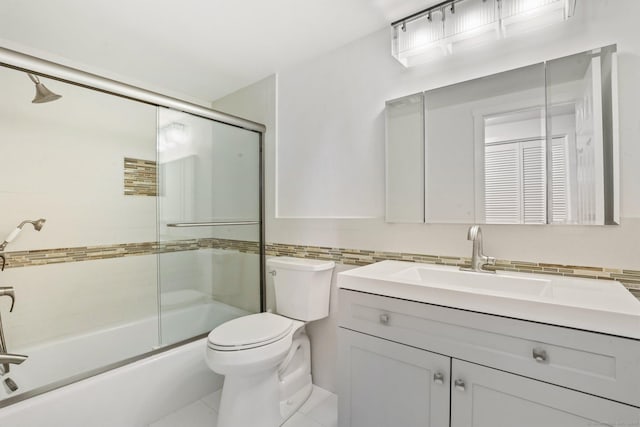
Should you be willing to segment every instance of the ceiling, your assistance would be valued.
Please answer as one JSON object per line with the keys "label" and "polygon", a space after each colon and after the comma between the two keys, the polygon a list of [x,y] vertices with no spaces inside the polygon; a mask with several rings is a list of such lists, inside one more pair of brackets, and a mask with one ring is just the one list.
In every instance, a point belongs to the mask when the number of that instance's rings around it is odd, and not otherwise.
{"label": "ceiling", "polygon": [[389,25],[392,21],[434,4],[440,0],[103,0],[0,0],[0,46],[24,51],[91,71],[122,79],[148,88],[203,101],[211,101],[297,63],[334,49]]}

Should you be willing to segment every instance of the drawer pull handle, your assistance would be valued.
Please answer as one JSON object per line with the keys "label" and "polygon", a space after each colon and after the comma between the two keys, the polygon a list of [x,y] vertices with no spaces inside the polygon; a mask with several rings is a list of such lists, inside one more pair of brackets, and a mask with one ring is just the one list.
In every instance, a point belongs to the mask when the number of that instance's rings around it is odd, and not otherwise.
{"label": "drawer pull handle", "polygon": [[548,361],[548,356],[546,351],[542,349],[536,348],[534,348],[532,354],[536,362],[540,363],[544,363]]}
{"label": "drawer pull handle", "polygon": [[435,372],[433,379],[435,384],[442,385],[444,384],[444,376],[442,373],[438,372],[436,374]]}
{"label": "drawer pull handle", "polygon": [[389,315],[387,314],[380,314],[379,319],[380,323],[386,325],[389,323]]}
{"label": "drawer pull handle", "polygon": [[454,387],[458,390],[464,392],[466,388],[466,386],[464,380],[458,379],[454,381]]}

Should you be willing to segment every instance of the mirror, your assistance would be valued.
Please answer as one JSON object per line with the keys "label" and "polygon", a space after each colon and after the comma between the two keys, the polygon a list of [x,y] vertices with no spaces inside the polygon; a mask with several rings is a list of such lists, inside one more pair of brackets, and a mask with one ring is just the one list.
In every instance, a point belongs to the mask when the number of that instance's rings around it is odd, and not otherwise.
{"label": "mirror", "polygon": [[616,95],[616,46],[609,46],[433,90],[387,102],[386,169],[386,221],[391,222],[518,224],[619,224]]}
{"label": "mirror", "polygon": [[424,143],[424,107],[422,94],[417,94],[386,102],[386,141],[394,141],[393,145],[387,143],[385,152],[386,166],[386,210],[385,217],[388,222],[411,223],[424,223],[424,178]]}

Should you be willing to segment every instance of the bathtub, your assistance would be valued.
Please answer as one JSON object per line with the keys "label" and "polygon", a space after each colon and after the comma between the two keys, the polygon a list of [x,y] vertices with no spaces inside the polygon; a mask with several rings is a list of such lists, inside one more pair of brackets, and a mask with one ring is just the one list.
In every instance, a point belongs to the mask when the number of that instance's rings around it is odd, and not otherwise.
{"label": "bathtub", "polygon": [[222,387],[223,378],[212,372],[206,365],[204,358],[207,338],[202,338],[91,377],[0,409],[0,427],[147,427],[153,422],[210,394]]}
{"label": "bathtub", "polygon": [[[0,399],[4,399],[6,403],[15,402],[23,393],[41,392],[104,370],[110,366],[159,348],[158,343],[160,334],[162,345],[168,345],[187,338],[204,334],[214,327],[228,320],[247,314],[246,311],[215,301],[203,301],[196,304],[180,302],[178,297],[178,303],[171,304],[173,308],[164,307],[160,327],[156,316],[84,334],[51,341],[27,348],[11,349],[15,353],[27,354],[29,358],[21,365],[11,365],[10,374],[2,376],[2,381],[9,376],[19,387],[17,391],[11,393],[5,383],[0,383]],[[175,297],[168,300],[176,301]]]}

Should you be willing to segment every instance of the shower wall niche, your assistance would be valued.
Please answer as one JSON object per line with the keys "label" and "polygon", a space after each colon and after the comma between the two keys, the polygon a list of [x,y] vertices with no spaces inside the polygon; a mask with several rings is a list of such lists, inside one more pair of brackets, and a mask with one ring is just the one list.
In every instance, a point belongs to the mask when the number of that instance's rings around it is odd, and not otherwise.
{"label": "shower wall niche", "polygon": [[[244,128],[232,117],[233,125],[207,118],[208,110],[198,115],[163,107],[162,96],[141,92],[140,100],[134,100],[129,86],[124,96],[67,83],[40,74],[40,81],[62,98],[42,104],[32,104],[34,85],[24,71],[0,66],[0,239],[25,219],[47,218],[39,233],[27,228],[3,250],[7,266],[0,274],[0,286],[13,286],[16,298],[14,311],[10,312],[10,299],[0,297],[0,314],[8,352],[28,355],[28,360],[0,373],[0,407],[105,369],[145,355],[172,344],[202,336],[223,321],[261,309],[262,282],[261,131]],[[14,392],[1,384],[9,377],[19,386]]]}

